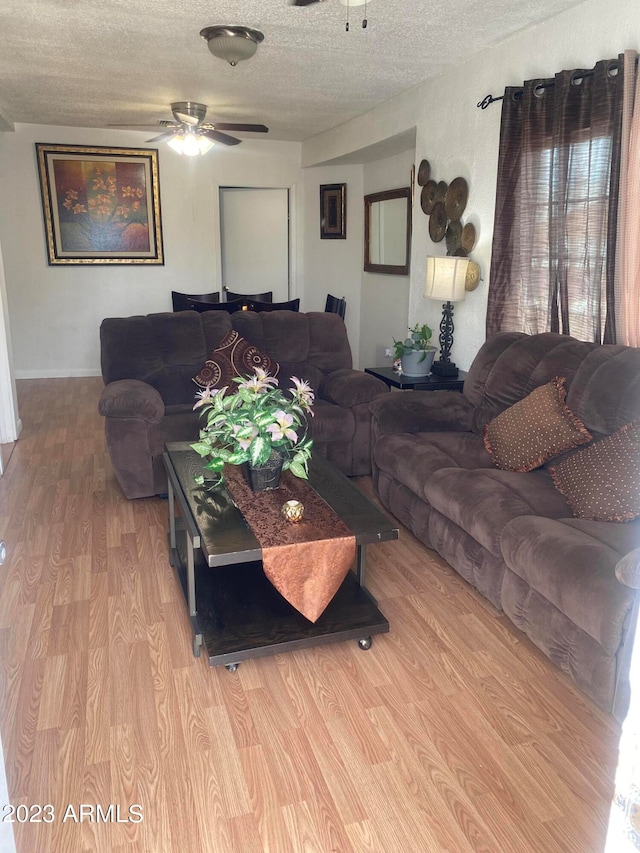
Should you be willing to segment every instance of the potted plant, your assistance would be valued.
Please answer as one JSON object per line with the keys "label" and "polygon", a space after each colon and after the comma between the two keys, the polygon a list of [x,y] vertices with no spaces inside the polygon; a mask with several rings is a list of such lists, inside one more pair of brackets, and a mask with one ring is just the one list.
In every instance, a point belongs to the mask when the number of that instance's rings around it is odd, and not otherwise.
{"label": "potted plant", "polygon": [[403,340],[394,340],[394,351],[395,359],[401,359],[402,372],[408,376],[425,376],[429,374],[435,354],[436,348],[429,343],[433,332],[427,324],[416,323],[413,327],[409,328],[409,336]]}
{"label": "potted plant", "polygon": [[[204,467],[218,475],[215,479],[216,484],[224,480],[224,464],[244,465],[249,484],[254,491],[277,487],[281,470],[289,470],[295,476],[306,479],[313,440],[307,437],[307,414],[312,414],[314,394],[306,381],[291,376],[293,387],[288,390],[288,397],[278,386],[278,380],[257,367],[252,378],[240,377],[233,378],[238,388],[233,392],[227,387],[219,389],[207,388],[199,392],[194,409],[200,409],[207,423],[201,430],[199,441],[191,445],[200,456],[209,460]],[[204,480],[204,476],[196,478],[201,484]]]}

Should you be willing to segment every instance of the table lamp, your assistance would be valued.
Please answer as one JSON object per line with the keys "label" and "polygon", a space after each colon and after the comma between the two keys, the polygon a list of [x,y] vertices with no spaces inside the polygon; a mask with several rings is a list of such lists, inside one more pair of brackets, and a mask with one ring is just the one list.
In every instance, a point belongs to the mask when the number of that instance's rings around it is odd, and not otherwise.
{"label": "table lamp", "polygon": [[446,257],[428,257],[424,294],[426,298],[443,300],[443,314],[440,326],[439,342],[440,346],[440,359],[434,362],[431,369],[432,373],[445,377],[457,377],[459,370],[450,358],[454,330],[453,315],[453,302],[462,301],[465,296],[465,287],[467,279],[467,272],[470,262],[468,258],[448,256]]}

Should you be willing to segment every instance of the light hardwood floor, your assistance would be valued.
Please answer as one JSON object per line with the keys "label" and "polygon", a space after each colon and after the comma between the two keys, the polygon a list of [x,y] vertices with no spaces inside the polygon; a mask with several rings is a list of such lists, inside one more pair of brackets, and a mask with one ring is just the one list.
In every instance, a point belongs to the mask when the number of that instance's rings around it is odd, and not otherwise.
{"label": "light hardwood floor", "polygon": [[[594,853],[603,849],[617,751],[618,727],[567,681],[548,661],[434,555],[402,529],[399,541],[369,548],[368,584],[392,628],[365,652],[348,642],[243,663],[235,674],[193,658],[189,623],[180,588],[167,559],[167,505],[160,499],[125,501],[112,474],[97,406],[102,381],[97,379],[19,381],[19,409],[25,428],[0,482],[0,534],[10,554],[0,573],[0,723],[11,803],[29,806],[51,804],[56,811],[53,823],[14,823],[18,853],[97,851],[164,853],[331,853],[441,853]],[[77,821],[80,804],[120,807],[120,822]],[[125,822],[132,804],[142,805],[143,822]]]}

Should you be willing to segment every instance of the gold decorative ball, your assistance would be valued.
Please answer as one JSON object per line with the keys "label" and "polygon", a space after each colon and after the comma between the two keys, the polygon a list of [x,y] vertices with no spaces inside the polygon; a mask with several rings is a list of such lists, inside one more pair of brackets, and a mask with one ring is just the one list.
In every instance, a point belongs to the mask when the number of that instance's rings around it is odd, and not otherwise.
{"label": "gold decorative ball", "polygon": [[304,506],[299,500],[288,500],[283,505],[281,511],[284,518],[290,522],[296,523],[301,521],[304,516]]}

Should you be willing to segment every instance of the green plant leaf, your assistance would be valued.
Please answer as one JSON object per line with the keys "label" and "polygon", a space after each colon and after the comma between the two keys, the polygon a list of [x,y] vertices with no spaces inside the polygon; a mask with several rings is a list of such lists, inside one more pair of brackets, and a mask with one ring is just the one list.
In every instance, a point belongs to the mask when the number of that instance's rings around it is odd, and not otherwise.
{"label": "green plant leaf", "polygon": [[264,437],[258,436],[252,443],[250,450],[250,461],[255,466],[264,464],[267,460],[270,454],[270,447]]}
{"label": "green plant leaf", "polygon": [[196,452],[202,457],[207,456],[210,451],[210,447],[208,443],[202,442],[191,444],[191,448]]}
{"label": "green plant leaf", "polygon": [[219,457],[213,457],[208,461],[204,467],[209,470],[214,471],[220,471],[224,468],[225,460]]}
{"label": "green plant leaf", "polygon": [[294,460],[290,463],[289,468],[290,472],[295,476],[302,479],[308,479],[307,471],[303,465]]}
{"label": "green plant leaf", "polygon": [[247,425],[242,427],[237,431],[236,438],[240,440],[251,439],[254,433],[253,426],[251,425]]}
{"label": "green plant leaf", "polygon": [[263,428],[269,425],[275,421],[275,418],[273,413],[269,411],[265,412],[262,412],[255,416],[255,422],[259,428]]}

